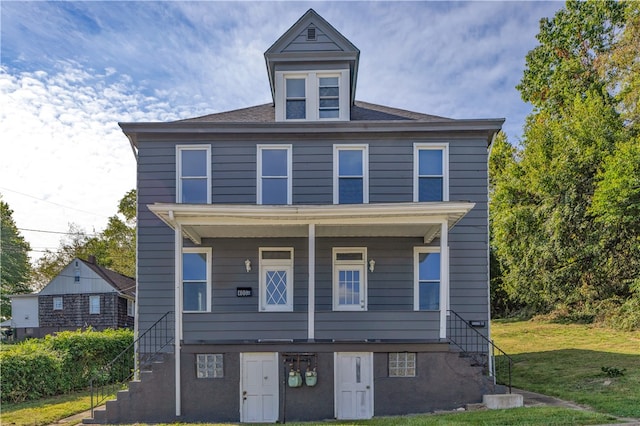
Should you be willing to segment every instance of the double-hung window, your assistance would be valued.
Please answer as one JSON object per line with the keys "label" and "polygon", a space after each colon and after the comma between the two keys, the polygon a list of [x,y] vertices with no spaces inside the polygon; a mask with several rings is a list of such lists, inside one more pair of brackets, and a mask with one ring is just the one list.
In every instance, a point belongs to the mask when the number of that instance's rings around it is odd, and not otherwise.
{"label": "double-hung window", "polygon": [[414,310],[440,310],[441,281],[441,258],[439,248],[435,247],[416,247],[414,251]]}
{"label": "double-hung window", "polygon": [[414,201],[448,201],[449,197],[448,166],[448,144],[425,144],[416,143],[414,146]]}
{"label": "double-hung window", "polygon": [[321,120],[342,121],[348,121],[350,117],[349,98],[349,69],[339,69],[337,70],[307,71],[278,71],[275,76],[276,80],[275,102],[276,106],[275,117],[277,121],[317,121]]}
{"label": "double-hung window", "polygon": [[306,109],[306,78],[298,76],[294,77],[289,77],[285,78],[286,86],[286,102],[285,115],[287,120],[302,120],[307,118]]}
{"label": "double-hung window", "polygon": [[367,309],[366,283],[366,263],[367,253],[366,248],[333,248],[333,309],[337,311],[363,311]]}
{"label": "double-hung window", "polygon": [[257,185],[257,204],[284,205],[292,203],[292,149],[291,145],[258,145]]}
{"label": "double-hung window", "polygon": [[207,312],[211,310],[211,248],[183,248],[182,263],[183,310],[183,312]]}
{"label": "double-hung window", "polygon": [[133,317],[135,314],[135,304],[134,300],[128,299],[127,300],[127,314],[128,316]]}
{"label": "double-hung window", "polygon": [[210,190],[211,186],[211,178],[210,145],[190,145],[188,146],[177,146],[177,151],[176,155],[177,161],[177,203],[202,204],[207,204],[211,202]]}
{"label": "double-hung window", "polygon": [[259,248],[260,264],[260,311],[293,311],[293,248]]}
{"label": "double-hung window", "polygon": [[368,167],[368,145],[334,145],[334,193],[333,200],[334,204],[360,204],[369,202]]}

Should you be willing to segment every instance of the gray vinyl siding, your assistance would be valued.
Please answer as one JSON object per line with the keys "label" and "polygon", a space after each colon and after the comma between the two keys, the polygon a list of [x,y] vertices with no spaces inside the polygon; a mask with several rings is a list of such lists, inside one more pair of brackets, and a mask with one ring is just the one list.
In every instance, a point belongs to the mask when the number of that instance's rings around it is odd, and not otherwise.
{"label": "gray vinyl siding", "polygon": [[[450,307],[467,319],[488,320],[487,147],[484,138],[435,138],[401,135],[395,137],[374,135],[329,137],[299,134],[280,138],[216,139],[203,136],[196,139],[139,140],[138,177],[138,295],[139,331],[143,331],[166,312],[174,309],[174,232],[151,213],[146,206],[157,202],[174,203],[176,195],[176,145],[206,144],[211,146],[212,203],[256,204],[256,144],[292,144],[293,204],[331,204],[333,200],[333,144],[369,144],[369,194],[371,203],[410,202],[413,198],[413,143],[449,143],[449,192],[451,201],[472,201],[476,207],[450,231]],[[374,338],[437,338],[439,323],[436,312],[413,312],[413,247],[425,245],[421,238],[317,238],[316,243],[316,338],[345,339]],[[212,246],[212,313],[184,315],[185,340],[303,339],[307,338],[307,238],[291,239],[204,239],[203,246]],[[332,247],[367,247],[367,257],[376,260],[376,270],[368,275],[368,312],[332,312]],[[259,289],[258,284],[258,247],[294,247],[294,311],[290,313],[258,312]],[[252,287],[253,297],[236,298],[236,287]],[[254,266],[250,273],[245,272],[244,261],[248,257]],[[439,245],[437,238],[430,245]]]}

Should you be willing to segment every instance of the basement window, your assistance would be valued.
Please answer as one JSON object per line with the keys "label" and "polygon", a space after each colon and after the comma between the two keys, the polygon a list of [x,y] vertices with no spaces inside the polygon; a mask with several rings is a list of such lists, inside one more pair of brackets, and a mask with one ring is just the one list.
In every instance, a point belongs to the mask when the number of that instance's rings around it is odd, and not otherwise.
{"label": "basement window", "polygon": [[389,359],[389,377],[416,377],[416,353],[400,352],[402,353],[388,353]]}
{"label": "basement window", "polygon": [[196,362],[197,378],[224,378],[223,354],[196,354]]}

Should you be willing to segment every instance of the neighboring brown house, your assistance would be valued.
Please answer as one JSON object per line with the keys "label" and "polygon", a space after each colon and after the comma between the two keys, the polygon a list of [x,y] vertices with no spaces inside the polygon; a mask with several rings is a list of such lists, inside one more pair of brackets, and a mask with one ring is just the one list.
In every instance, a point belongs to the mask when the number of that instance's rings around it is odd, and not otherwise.
{"label": "neighboring brown house", "polygon": [[[37,298],[37,322],[33,324],[33,312],[22,312],[24,303],[25,295],[11,296],[13,309],[12,322],[16,340],[20,340],[27,337],[39,337],[59,331],[83,329],[90,327],[96,330],[102,330],[108,328],[133,328],[135,309],[135,279],[120,274],[97,264],[94,257],[90,256],[88,261],[76,258],[67,266],[37,294],[28,295],[30,300]],[[32,319],[30,324],[25,323],[24,318]],[[29,311],[36,310],[34,305]]]}

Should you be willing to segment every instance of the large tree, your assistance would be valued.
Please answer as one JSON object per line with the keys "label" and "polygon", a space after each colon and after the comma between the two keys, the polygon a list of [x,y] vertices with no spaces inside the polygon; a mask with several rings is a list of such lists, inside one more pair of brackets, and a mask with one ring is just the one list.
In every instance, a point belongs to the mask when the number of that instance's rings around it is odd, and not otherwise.
{"label": "large tree", "polygon": [[496,256],[499,279],[492,279],[513,306],[526,307],[531,314],[561,309],[571,315],[589,317],[622,306],[640,306],[640,216],[640,150],[634,125],[637,121],[637,106],[630,100],[638,97],[638,76],[636,72],[638,64],[638,18],[638,4],[631,2],[595,1],[580,2],[571,0],[553,19],[542,19],[538,37],[540,44],[527,55],[527,68],[519,86],[523,99],[535,105],[534,111],[527,119],[521,146],[512,151],[501,140],[493,149],[490,160],[492,248]]}
{"label": "large tree", "polygon": [[0,318],[5,319],[11,317],[11,306],[9,298],[7,296],[12,294],[31,293],[29,283],[31,268],[28,255],[30,248],[28,243],[20,233],[12,217],[13,213],[8,204],[3,201],[0,194],[0,281],[1,285],[0,290]]}

